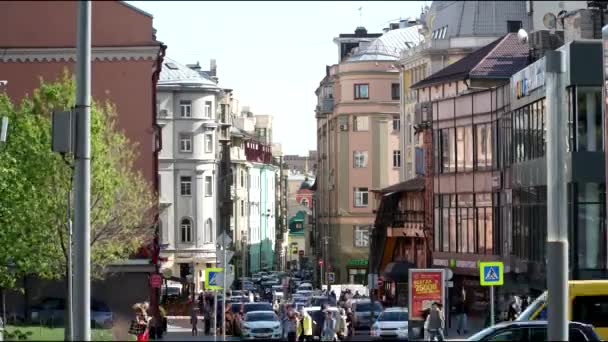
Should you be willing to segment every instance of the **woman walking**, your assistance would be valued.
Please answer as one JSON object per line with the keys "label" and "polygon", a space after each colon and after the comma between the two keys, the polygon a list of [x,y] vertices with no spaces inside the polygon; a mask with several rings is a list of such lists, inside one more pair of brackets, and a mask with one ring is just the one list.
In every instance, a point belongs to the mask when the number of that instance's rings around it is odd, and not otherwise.
{"label": "woman walking", "polygon": [[322,329],[321,338],[322,341],[336,341],[336,319],[335,319],[330,311],[326,310],[325,313],[325,317]]}
{"label": "woman walking", "polygon": [[192,327],[192,336],[196,336],[198,335],[197,322],[198,324],[197,310],[197,306],[193,296],[190,302],[190,320]]}
{"label": "woman walking", "polygon": [[131,323],[129,330],[130,334],[136,335],[138,341],[149,341],[149,329],[148,325],[150,318],[147,313],[149,307],[148,303],[136,303],[132,308],[135,313],[135,319]]}
{"label": "woman walking", "polygon": [[290,310],[287,314],[286,318],[283,322],[283,332],[288,342],[296,342],[297,340],[297,333],[298,319],[297,319],[293,310]]}

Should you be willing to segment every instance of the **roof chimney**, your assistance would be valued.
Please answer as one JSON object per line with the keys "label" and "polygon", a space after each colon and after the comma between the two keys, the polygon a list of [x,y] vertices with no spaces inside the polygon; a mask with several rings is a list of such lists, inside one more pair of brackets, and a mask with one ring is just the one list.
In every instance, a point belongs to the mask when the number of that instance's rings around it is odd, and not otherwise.
{"label": "roof chimney", "polygon": [[215,59],[211,59],[210,62],[210,73],[209,73],[211,77],[216,77],[217,75],[217,68],[216,61]]}

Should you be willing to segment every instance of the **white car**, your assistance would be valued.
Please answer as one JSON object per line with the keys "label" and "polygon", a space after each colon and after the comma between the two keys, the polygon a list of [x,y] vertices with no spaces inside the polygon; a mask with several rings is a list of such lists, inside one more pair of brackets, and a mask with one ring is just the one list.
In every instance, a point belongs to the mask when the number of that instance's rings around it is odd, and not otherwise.
{"label": "white car", "polygon": [[386,309],[381,313],[376,321],[372,326],[370,332],[370,336],[373,338],[408,339],[408,309],[400,307],[393,307]]}
{"label": "white car", "polygon": [[311,290],[297,290],[295,294],[295,295],[299,295],[308,299],[313,295],[313,291]]}
{"label": "white car", "polygon": [[297,290],[300,291],[300,290],[311,291],[311,292],[313,291],[313,287],[312,284],[308,283],[302,283],[298,286]]}
{"label": "white car", "polygon": [[278,340],[282,338],[282,329],[280,321],[276,314],[272,311],[251,311],[246,314],[242,323],[242,339],[249,340],[253,339]]}

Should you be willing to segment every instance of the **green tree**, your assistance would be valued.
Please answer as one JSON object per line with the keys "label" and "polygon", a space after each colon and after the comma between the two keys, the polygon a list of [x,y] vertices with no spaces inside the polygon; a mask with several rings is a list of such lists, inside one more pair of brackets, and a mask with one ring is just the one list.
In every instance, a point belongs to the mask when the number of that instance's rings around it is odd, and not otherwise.
{"label": "green tree", "polygon": [[[66,195],[72,186],[72,156],[62,156],[51,151],[51,115],[53,110],[63,110],[74,107],[75,91],[75,82],[67,72],[55,83],[44,83],[18,106],[14,104],[4,95],[0,95],[0,112],[9,117],[9,131],[6,146],[0,146],[0,287],[14,287],[18,278],[27,274],[49,279],[58,279],[64,275],[67,255],[66,212]],[[116,126],[116,108],[109,102],[100,103],[93,100],[91,112],[91,264],[93,277],[102,277],[105,266],[109,263],[129,257],[153,232],[153,222],[156,198],[140,173],[133,168],[133,162],[136,158],[135,147]]]}

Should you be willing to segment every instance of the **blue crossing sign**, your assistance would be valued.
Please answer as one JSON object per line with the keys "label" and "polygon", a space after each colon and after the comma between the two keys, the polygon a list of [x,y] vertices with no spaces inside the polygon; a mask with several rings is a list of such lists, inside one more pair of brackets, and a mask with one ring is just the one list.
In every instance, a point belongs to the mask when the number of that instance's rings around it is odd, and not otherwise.
{"label": "blue crossing sign", "polygon": [[500,286],[504,284],[504,278],[503,269],[504,267],[502,262],[479,262],[480,278],[480,285],[485,286]]}
{"label": "blue crossing sign", "polygon": [[206,277],[205,281],[207,290],[208,289],[217,290],[221,290],[222,288],[222,284],[220,284],[221,276],[222,271],[223,273],[223,268],[207,268],[205,273]]}

